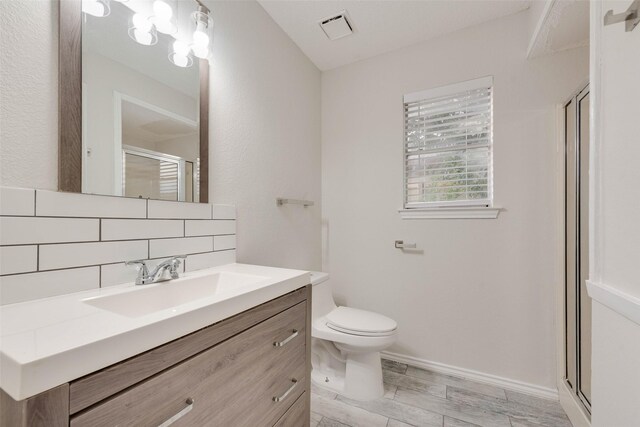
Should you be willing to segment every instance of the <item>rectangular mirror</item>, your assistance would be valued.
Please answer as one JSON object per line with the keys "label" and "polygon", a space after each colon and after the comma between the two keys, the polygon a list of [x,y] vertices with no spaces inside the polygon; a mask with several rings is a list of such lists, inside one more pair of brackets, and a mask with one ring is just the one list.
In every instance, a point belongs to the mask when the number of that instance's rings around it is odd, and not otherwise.
{"label": "rectangular mirror", "polygon": [[66,191],[189,202],[208,202],[208,59],[213,25],[208,9],[196,0],[60,0],[60,142],[59,175],[60,190]]}

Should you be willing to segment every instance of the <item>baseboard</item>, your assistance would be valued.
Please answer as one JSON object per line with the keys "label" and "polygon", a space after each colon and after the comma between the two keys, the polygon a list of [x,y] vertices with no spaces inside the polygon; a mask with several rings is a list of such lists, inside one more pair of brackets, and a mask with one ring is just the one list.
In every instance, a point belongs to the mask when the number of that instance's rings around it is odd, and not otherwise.
{"label": "baseboard", "polygon": [[554,389],[510,379],[494,375],[468,369],[422,359],[391,352],[382,352],[381,357],[427,370],[471,380],[538,397],[549,399],[558,400],[558,391]]}
{"label": "baseboard", "polygon": [[574,427],[590,427],[591,425],[589,417],[583,410],[581,405],[577,400],[577,396],[575,396],[564,381],[560,380],[558,387],[560,404]]}

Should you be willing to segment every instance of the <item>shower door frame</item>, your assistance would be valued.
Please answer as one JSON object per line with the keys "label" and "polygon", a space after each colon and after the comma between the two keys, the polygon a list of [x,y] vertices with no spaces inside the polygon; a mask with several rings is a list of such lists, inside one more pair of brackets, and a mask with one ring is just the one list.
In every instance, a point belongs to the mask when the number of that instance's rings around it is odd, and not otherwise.
{"label": "shower door frame", "polygon": [[[580,221],[581,191],[580,180],[582,169],[590,165],[581,163],[581,146],[580,142],[581,128],[580,102],[590,93],[590,88],[587,82],[562,105],[564,128],[562,144],[563,148],[563,229],[563,264],[564,268],[563,289],[563,336],[564,352],[563,356],[564,372],[562,380],[580,404],[587,414],[591,415],[591,404],[582,391],[581,366],[581,324],[580,319],[581,295],[580,291],[581,277],[581,259],[580,255],[581,241],[581,225]],[[567,220],[568,161],[567,139],[568,135],[567,108],[573,101],[575,108],[573,134],[575,141],[575,168],[574,172],[576,176],[575,187],[575,222],[576,230],[575,237],[576,241],[574,258],[576,263],[572,266],[568,265],[567,249],[568,245],[567,236],[567,229],[570,225]],[[575,320],[575,385],[569,381],[569,361],[568,342],[569,314],[567,310],[568,287],[567,274],[569,268],[575,269],[575,305],[574,310]]]}

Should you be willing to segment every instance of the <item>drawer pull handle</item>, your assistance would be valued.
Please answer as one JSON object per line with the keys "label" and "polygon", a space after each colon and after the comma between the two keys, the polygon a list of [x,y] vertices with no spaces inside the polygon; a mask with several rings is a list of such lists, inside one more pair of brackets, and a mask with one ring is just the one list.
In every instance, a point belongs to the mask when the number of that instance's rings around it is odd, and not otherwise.
{"label": "drawer pull handle", "polygon": [[285,393],[280,396],[275,396],[271,399],[275,402],[279,402],[285,399],[294,389],[297,385],[298,381],[294,378],[292,378],[291,381],[293,383],[285,392]]}
{"label": "drawer pull handle", "polygon": [[194,401],[192,398],[188,398],[185,403],[188,405],[180,411],[159,425],[159,427],[167,427],[174,423],[176,421],[181,418],[193,409]]}
{"label": "drawer pull handle", "polygon": [[299,331],[293,328],[292,333],[289,337],[282,341],[273,343],[274,347],[281,347],[285,345],[293,339],[299,335]]}

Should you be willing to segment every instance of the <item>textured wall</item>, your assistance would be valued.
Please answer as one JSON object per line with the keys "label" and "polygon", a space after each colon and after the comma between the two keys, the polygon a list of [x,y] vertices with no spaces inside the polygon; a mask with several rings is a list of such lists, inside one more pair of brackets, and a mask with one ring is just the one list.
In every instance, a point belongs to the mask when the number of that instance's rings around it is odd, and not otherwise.
{"label": "textured wall", "polygon": [[[526,12],[451,34],[445,37],[323,73],[322,130],[323,217],[328,238],[324,260],[340,302],[385,313],[399,322],[399,339],[392,351],[427,360],[487,373],[551,389],[555,388],[554,288],[557,284],[557,240],[562,234],[556,221],[559,210],[556,193],[557,183],[557,108],[585,79],[588,73],[588,50],[581,49],[532,60],[525,59],[529,37]],[[494,177],[495,205],[505,209],[496,220],[401,220],[397,211],[402,206],[403,94],[489,75],[494,75]],[[395,238],[416,243],[423,253],[404,253],[394,248]]]}
{"label": "textured wall", "polygon": [[58,21],[56,2],[45,0],[2,0],[0,6],[0,184],[47,189],[57,189],[57,149],[58,145],[57,80],[58,47],[57,43]]}
{"label": "textured wall", "polygon": [[[212,66],[211,113],[211,156],[212,200],[218,203],[236,203],[238,211],[238,260],[243,262],[304,269],[319,269],[321,264],[320,203],[320,72],[256,2],[217,2],[208,2],[216,18],[216,26]],[[301,198],[315,201],[314,207],[289,206],[276,207],[276,197]]]}

